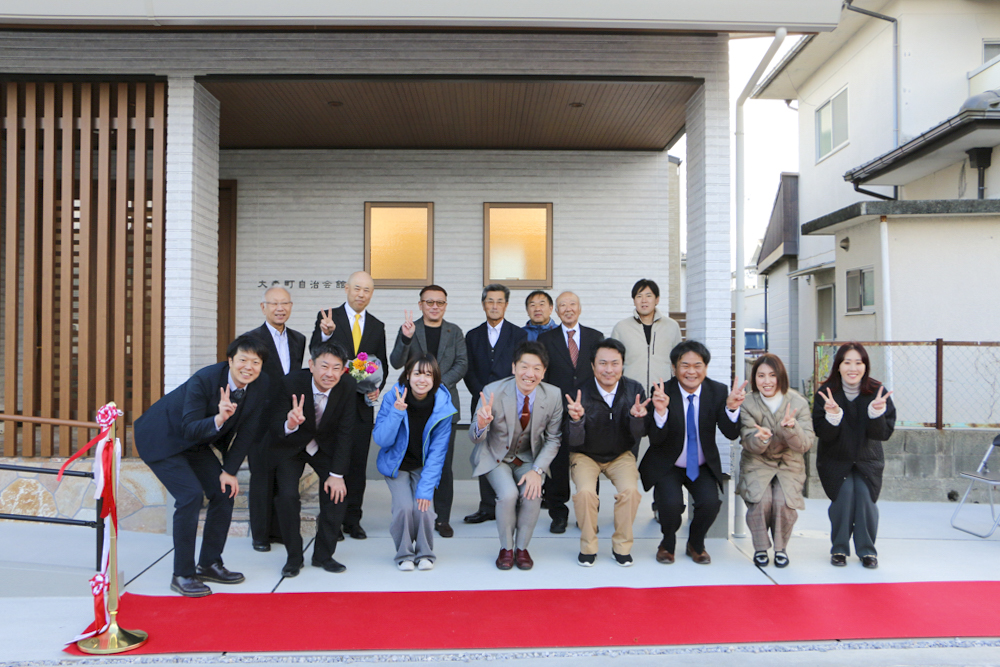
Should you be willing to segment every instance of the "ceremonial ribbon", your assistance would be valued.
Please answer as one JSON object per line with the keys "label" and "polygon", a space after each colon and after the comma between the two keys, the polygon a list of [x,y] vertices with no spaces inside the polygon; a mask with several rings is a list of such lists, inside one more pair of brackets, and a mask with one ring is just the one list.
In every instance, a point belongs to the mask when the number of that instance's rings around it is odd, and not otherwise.
{"label": "ceremonial ribbon", "polygon": [[107,404],[98,410],[96,420],[101,429],[100,433],[83,447],[75,453],[61,466],[56,480],[60,482],[64,472],[69,465],[84,454],[93,446],[109,435],[108,434],[111,426],[119,416],[124,416],[123,412],[111,404]]}

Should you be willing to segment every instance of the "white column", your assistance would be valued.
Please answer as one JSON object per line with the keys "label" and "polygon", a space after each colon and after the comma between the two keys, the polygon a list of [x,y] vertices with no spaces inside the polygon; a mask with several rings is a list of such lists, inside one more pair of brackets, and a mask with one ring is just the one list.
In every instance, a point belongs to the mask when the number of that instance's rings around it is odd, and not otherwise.
{"label": "white column", "polygon": [[165,270],[164,345],[164,390],[169,391],[186,380],[194,371],[216,361],[218,246],[219,102],[191,76],[172,76],[168,78],[167,109]]}

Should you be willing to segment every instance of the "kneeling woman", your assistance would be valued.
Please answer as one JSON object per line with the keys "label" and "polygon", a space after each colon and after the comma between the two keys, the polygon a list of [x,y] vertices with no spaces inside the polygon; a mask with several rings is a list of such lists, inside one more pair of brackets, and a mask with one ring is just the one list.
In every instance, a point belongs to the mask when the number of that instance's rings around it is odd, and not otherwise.
{"label": "kneeling woman", "polygon": [[817,471],[824,490],[832,502],[828,512],[831,522],[831,564],[844,567],[849,553],[852,534],[856,553],[866,568],[875,569],[878,565],[875,543],[878,523],[877,501],[881,490],[884,465],[883,441],[889,440],[894,430],[896,410],[883,385],[870,377],[869,355],[860,343],[848,343],[841,346],[835,355],[830,376],[819,389],[814,400],[813,421],[818,440]]}
{"label": "kneeling woman", "polygon": [[755,552],[753,562],[760,567],[769,564],[768,549],[773,539],[775,565],[780,568],[789,565],[786,549],[797,516],[797,510],[805,509],[802,493],[807,473],[803,454],[810,449],[815,439],[809,406],[805,398],[790,388],[787,373],[779,357],[764,353],[753,365],[750,379],[752,391],[744,401],[741,412],[742,442],[743,448],[738,491],[747,505],[747,523],[750,528]]}
{"label": "kneeling woman", "polygon": [[442,385],[439,367],[433,355],[412,358],[406,365],[397,385],[385,394],[373,430],[373,439],[381,449],[377,458],[377,468],[385,477],[391,493],[392,515],[390,530],[397,550],[395,560],[399,569],[404,571],[432,569],[436,558],[433,552],[434,511],[433,496],[440,479],[451,436],[451,417],[455,412],[449,391]]}

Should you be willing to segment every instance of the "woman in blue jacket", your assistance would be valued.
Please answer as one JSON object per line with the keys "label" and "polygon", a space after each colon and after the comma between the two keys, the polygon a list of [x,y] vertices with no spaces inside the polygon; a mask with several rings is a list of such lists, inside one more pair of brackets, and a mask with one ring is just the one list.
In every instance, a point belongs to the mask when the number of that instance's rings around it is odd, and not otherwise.
{"label": "woman in blue jacket", "polygon": [[384,475],[390,490],[392,503],[392,517],[390,530],[397,550],[395,560],[400,571],[429,570],[434,566],[433,538],[435,515],[433,508],[433,494],[440,480],[451,433],[451,417],[455,412],[449,391],[441,384],[440,369],[435,358],[429,354],[409,359],[397,384],[383,399],[373,430],[373,439],[381,449],[377,458],[377,469]]}

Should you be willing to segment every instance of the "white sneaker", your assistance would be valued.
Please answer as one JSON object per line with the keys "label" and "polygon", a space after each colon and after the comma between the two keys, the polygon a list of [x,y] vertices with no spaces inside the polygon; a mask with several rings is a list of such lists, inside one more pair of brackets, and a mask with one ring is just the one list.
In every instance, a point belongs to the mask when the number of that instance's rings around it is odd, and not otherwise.
{"label": "white sneaker", "polygon": [[413,571],[415,568],[415,563],[411,560],[405,560],[397,563],[397,568],[401,571]]}
{"label": "white sneaker", "polygon": [[429,570],[433,569],[434,565],[434,561],[427,558],[419,560],[416,565],[417,569],[423,571]]}

